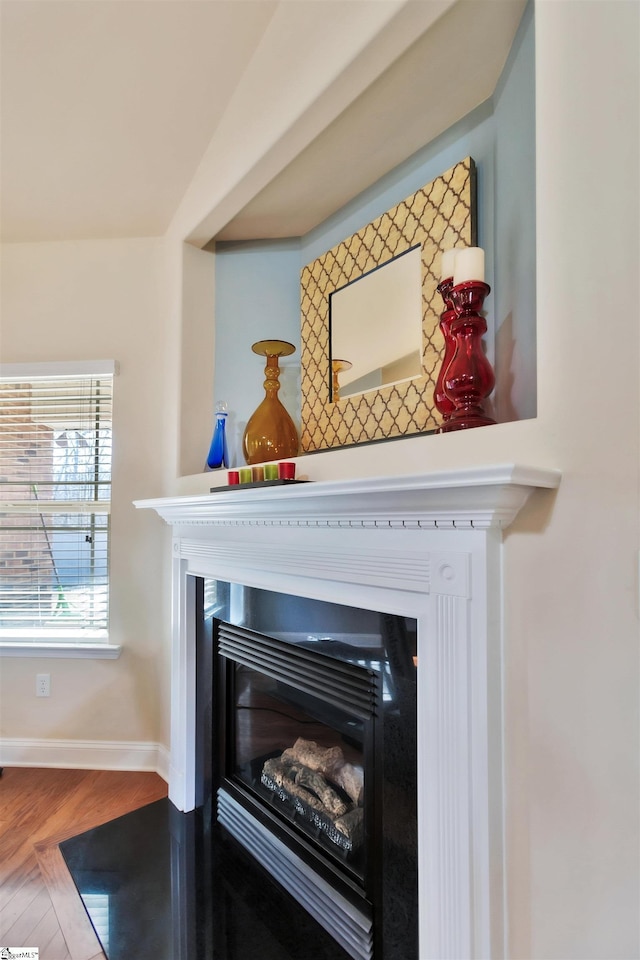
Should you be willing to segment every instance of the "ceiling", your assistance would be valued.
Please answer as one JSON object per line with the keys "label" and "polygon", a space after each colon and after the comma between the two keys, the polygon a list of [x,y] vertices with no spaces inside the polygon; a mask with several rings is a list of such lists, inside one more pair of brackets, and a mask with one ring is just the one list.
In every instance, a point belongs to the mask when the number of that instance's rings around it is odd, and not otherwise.
{"label": "ceiling", "polygon": [[[3,243],[161,236],[207,162],[220,193],[189,239],[202,247],[211,237],[234,239],[302,235],[491,95],[505,62],[525,5],[521,0],[0,0],[0,226]],[[247,161],[247,174],[237,172],[252,135],[266,144],[282,113],[282,121],[272,145]],[[313,61],[315,87],[305,102],[298,96],[299,78]],[[456,49],[456,70],[451,71],[451,50]]]}
{"label": "ceiling", "polygon": [[239,2],[188,2],[176,0],[1,0],[0,65],[1,91],[1,224],[3,241],[37,241],[162,235],[194,174],[213,133],[278,4],[265,0],[243,0]]}
{"label": "ceiling", "polygon": [[258,237],[302,236],[459,121],[491,97],[500,78],[526,5],[525,0],[457,0],[430,23],[421,25],[425,32],[414,34],[413,42],[351,102],[214,236],[216,240],[239,240]]}

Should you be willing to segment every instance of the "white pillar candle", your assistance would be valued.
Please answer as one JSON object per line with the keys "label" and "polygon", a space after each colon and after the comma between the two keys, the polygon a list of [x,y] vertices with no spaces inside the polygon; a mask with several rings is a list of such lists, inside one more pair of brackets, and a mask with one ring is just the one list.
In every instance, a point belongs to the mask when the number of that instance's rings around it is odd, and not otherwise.
{"label": "white pillar candle", "polygon": [[484,249],[477,247],[470,247],[457,250],[455,259],[454,270],[454,286],[464,282],[473,280],[478,281],[484,281]]}
{"label": "white pillar candle", "polygon": [[441,256],[441,281],[442,281],[452,278],[454,274],[455,257],[458,252],[455,248],[444,251]]}

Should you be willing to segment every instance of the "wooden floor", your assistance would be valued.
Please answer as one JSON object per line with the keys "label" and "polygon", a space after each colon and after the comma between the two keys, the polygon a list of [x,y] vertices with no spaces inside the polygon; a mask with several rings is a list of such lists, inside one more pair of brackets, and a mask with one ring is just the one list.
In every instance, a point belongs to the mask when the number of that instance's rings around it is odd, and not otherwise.
{"label": "wooden floor", "polygon": [[167,784],[154,773],[18,768],[5,768],[0,780],[0,946],[39,947],[40,960],[104,960],[104,956],[58,847],[62,841],[166,796]]}

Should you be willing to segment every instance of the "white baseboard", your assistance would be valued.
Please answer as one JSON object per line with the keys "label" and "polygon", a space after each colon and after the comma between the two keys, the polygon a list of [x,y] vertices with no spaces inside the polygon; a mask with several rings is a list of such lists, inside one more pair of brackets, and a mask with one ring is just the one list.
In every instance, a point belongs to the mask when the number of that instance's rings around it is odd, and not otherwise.
{"label": "white baseboard", "polygon": [[10,738],[0,741],[0,766],[13,767],[44,767],[70,769],[87,769],[155,772],[168,782],[169,756],[168,749],[159,743],[123,741],[87,741],[79,740]]}

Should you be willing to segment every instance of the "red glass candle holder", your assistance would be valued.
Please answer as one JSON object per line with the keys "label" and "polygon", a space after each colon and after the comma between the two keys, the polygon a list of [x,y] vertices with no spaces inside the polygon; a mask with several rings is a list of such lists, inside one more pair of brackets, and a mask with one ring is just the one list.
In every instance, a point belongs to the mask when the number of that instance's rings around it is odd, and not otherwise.
{"label": "red glass candle holder", "polygon": [[483,350],[482,339],[487,330],[486,321],[480,314],[486,297],[491,288],[483,281],[469,280],[452,287],[450,296],[455,314],[450,330],[455,340],[455,353],[444,375],[443,383],[446,396],[454,403],[454,409],[440,431],[446,432],[493,424],[497,422],[486,414],[484,404],[494,387],[495,379],[493,369]]}
{"label": "red glass candle holder", "polygon": [[439,326],[443,335],[445,347],[442,361],[434,392],[434,403],[444,423],[449,420],[451,413],[455,410],[455,405],[445,392],[444,383],[446,373],[455,353],[456,345],[456,340],[451,331],[451,326],[456,317],[451,298],[451,291],[453,287],[453,277],[441,281],[437,288],[444,302],[445,308],[440,317]]}

